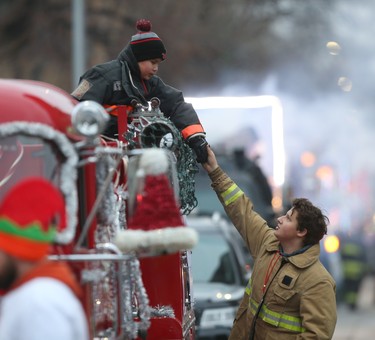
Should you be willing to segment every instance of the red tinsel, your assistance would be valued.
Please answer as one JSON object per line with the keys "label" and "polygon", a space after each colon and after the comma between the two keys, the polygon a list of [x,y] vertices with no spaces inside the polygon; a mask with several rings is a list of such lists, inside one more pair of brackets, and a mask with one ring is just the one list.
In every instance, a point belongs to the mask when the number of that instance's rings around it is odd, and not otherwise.
{"label": "red tinsel", "polygon": [[173,227],[182,226],[183,224],[182,218],[173,193],[172,189],[166,176],[163,174],[156,176],[147,176],[145,180],[144,193],[136,208],[135,213],[129,222],[129,229],[153,230],[168,227]]}

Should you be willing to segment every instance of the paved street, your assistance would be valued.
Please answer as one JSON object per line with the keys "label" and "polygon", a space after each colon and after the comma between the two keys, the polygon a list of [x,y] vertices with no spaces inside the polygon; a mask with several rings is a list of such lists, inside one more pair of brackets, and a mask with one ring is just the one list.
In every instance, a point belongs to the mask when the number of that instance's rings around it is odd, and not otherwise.
{"label": "paved street", "polygon": [[375,301],[374,297],[375,285],[374,278],[368,278],[363,282],[359,302],[359,308],[355,311],[350,311],[345,305],[339,305],[338,310],[338,320],[333,340],[366,340],[375,339]]}

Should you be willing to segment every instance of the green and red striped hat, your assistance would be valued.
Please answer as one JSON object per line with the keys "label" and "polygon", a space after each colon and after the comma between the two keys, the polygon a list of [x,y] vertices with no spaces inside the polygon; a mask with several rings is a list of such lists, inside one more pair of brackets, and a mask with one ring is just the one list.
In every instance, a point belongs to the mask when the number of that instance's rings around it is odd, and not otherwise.
{"label": "green and red striped hat", "polygon": [[64,199],[60,191],[49,182],[42,178],[31,177],[15,185],[7,194],[0,206],[0,250],[20,259],[36,261],[42,258],[48,254],[49,248],[55,237],[56,231],[66,226],[66,215]]}

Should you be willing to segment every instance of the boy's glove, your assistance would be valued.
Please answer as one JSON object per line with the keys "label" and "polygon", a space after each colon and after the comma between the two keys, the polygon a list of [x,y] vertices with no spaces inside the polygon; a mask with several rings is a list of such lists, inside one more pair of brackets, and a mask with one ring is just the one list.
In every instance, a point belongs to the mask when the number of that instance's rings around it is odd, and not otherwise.
{"label": "boy's glove", "polygon": [[189,146],[193,149],[196,155],[196,161],[199,163],[206,163],[208,159],[207,147],[208,143],[207,142],[203,136],[199,135],[191,138],[188,141]]}

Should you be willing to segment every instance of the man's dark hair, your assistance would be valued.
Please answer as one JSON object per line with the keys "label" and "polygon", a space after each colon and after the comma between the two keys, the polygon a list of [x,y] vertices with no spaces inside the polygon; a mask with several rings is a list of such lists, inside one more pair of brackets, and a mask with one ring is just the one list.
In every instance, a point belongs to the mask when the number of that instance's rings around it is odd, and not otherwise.
{"label": "man's dark hair", "polygon": [[306,228],[307,233],[304,239],[304,245],[311,245],[319,243],[319,242],[327,232],[327,226],[329,222],[328,217],[324,215],[320,209],[312,204],[308,199],[302,198],[295,198],[292,203],[292,209],[298,212],[297,217],[298,226],[298,230],[302,231]]}

